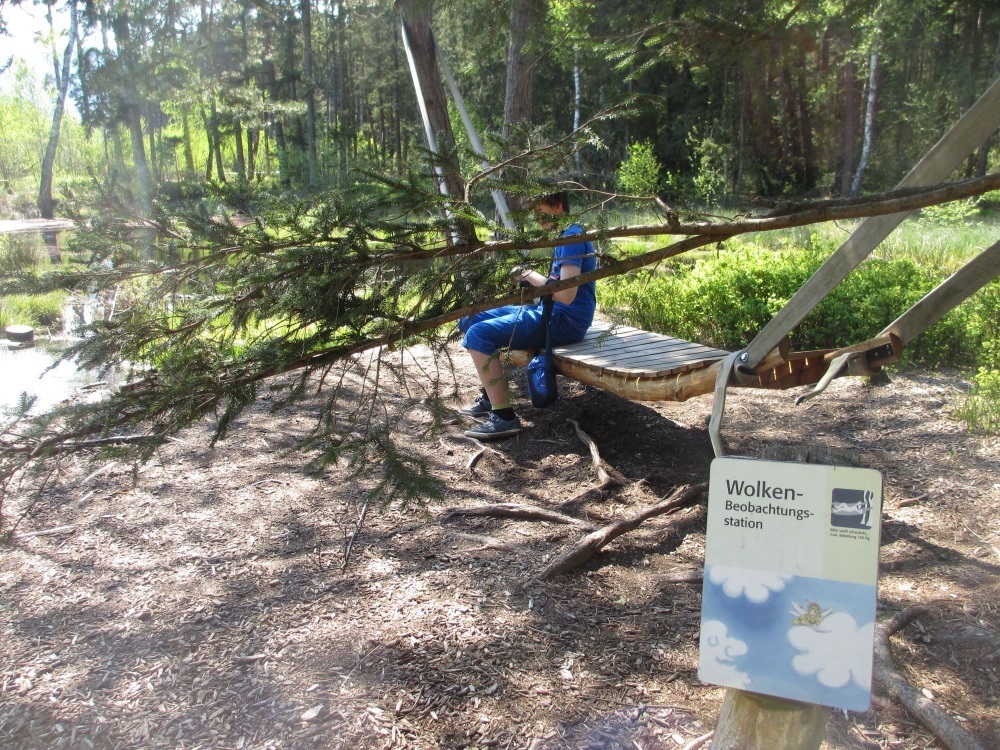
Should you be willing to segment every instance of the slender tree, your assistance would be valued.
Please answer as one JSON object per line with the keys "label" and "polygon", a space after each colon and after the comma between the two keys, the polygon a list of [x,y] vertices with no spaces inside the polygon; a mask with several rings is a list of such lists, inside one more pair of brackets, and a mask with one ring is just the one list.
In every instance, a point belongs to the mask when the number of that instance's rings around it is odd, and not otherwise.
{"label": "slender tree", "polygon": [[67,94],[69,88],[71,67],[78,29],[76,0],[68,0],[69,26],[67,43],[62,59],[61,66],[56,68],[57,74],[55,80],[57,91],[53,109],[52,122],[47,147],[42,161],[39,194],[37,203],[40,214],[43,218],[53,218],[55,209],[52,193],[54,167]]}

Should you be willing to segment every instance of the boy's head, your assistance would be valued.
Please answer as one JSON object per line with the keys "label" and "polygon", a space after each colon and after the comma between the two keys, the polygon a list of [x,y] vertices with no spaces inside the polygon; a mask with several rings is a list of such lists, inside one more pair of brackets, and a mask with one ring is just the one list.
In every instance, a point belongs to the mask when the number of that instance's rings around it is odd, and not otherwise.
{"label": "boy's head", "polygon": [[558,213],[563,214],[570,212],[570,205],[569,194],[567,190],[562,190],[545,195],[538,200],[535,205],[536,210],[542,207],[546,209],[545,213],[554,214]]}

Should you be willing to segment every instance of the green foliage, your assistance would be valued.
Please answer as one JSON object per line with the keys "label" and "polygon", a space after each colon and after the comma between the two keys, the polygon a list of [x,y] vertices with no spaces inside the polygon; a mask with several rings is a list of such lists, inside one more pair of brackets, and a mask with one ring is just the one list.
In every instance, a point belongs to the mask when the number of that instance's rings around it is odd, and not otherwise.
{"label": "green foliage", "polygon": [[59,291],[55,291],[40,295],[18,294],[4,295],[0,296],[0,330],[15,324],[29,325],[36,328],[61,325],[62,313],[66,305],[67,293]]}
{"label": "green foliage", "polygon": [[924,222],[950,227],[959,227],[967,225],[968,221],[978,213],[977,201],[973,198],[926,207],[920,211],[920,220]]}
{"label": "green foliage", "polygon": [[654,153],[653,145],[648,140],[630,144],[626,159],[621,165],[617,174],[618,183],[622,191],[632,196],[654,196],[660,191],[662,167]]}
{"label": "green foliage", "polygon": [[977,374],[973,385],[969,393],[955,411],[955,416],[962,420],[970,430],[975,430],[990,434],[1000,433],[1000,369],[980,368]]}
{"label": "green foliage", "polygon": [[[825,255],[815,250],[769,251],[753,245],[743,245],[734,250],[725,250],[697,263],[680,262],[654,273],[646,270],[609,280],[598,287],[601,307],[635,325],[727,349],[738,349],[746,345],[794,294],[824,260]],[[944,277],[939,273],[918,266],[908,259],[889,260],[873,259],[864,263],[816,307],[790,335],[792,347],[801,350],[831,348],[869,339],[929,291]],[[932,366],[973,364],[983,334],[969,324],[969,311],[959,307],[907,348],[907,359]]]}
{"label": "green foliage", "polygon": [[976,374],[972,389],[956,411],[956,415],[966,423],[969,428],[993,434],[1000,433],[1000,281],[994,280],[978,293],[971,301],[970,327],[973,335],[980,343],[979,362],[981,366]]}

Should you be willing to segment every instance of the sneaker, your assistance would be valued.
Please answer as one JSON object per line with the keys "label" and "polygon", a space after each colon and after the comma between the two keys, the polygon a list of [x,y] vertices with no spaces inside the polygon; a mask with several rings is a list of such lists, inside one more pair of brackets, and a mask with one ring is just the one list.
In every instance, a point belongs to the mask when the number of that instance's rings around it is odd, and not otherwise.
{"label": "sneaker", "polygon": [[464,415],[478,417],[487,416],[492,413],[492,405],[488,397],[484,394],[480,394],[472,405],[459,409],[459,413]]}
{"label": "sneaker", "polygon": [[514,435],[522,431],[522,426],[517,416],[510,420],[506,420],[494,413],[491,413],[488,419],[482,424],[477,427],[464,432],[465,436],[485,440],[491,440]]}

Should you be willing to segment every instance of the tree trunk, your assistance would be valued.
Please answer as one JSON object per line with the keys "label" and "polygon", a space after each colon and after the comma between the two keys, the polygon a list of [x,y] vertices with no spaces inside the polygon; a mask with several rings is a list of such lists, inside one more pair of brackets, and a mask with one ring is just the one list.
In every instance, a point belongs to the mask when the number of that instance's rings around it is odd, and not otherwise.
{"label": "tree trunk", "polygon": [[[531,61],[524,51],[533,18],[534,4],[533,0],[513,0],[510,12],[510,32],[508,49],[504,112],[503,136],[507,156],[511,156],[517,147],[509,141],[513,136],[515,125],[520,122],[530,122],[532,114],[532,86],[533,78]],[[516,210],[525,208],[521,196],[507,193],[506,198],[510,208]]]}
{"label": "tree trunk", "polygon": [[801,130],[803,169],[803,190],[810,191],[815,187],[818,179],[819,169],[816,163],[816,156],[813,138],[811,119],[808,102],[808,93],[805,73],[807,69],[804,50],[800,50],[800,61],[798,73],[798,91],[799,123]]}
{"label": "tree trunk", "polygon": [[856,135],[857,91],[857,75],[856,64],[852,61],[846,61],[843,67],[844,95],[844,108],[842,126],[842,146],[841,153],[842,161],[840,178],[840,193],[845,196],[849,195],[853,170]]}
{"label": "tree trunk", "polygon": [[[988,154],[994,142],[994,138],[992,137],[986,140],[978,151],[977,155],[976,172],[976,177],[982,177],[986,175],[988,166]],[[993,63],[991,81],[1000,77],[1000,37],[998,37],[997,45],[995,51]]]}
{"label": "tree trunk", "polygon": [[311,188],[315,188],[318,183],[318,173],[315,119],[315,106],[312,52],[311,0],[301,0],[301,8],[303,28],[305,88],[306,106],[306,130],[308,173],[308,183]]}
{"label": "tree trunk", "polygon": [[247,179],[253,181],[256,176],[256,171],[257,154],[259,139],[259,131],[254,127],[249,127],[246,132],[247,148],[246,152],[247,162],[246,166],[247,170]]}
{"label": "tree trunk", "polygon": [[137,192],[137,206],[141,216],[147,217],[151,212],[152,180],[145,149],[140,111],[140,99],[136,81],[135,67],[132,60],[133,55],[128,16],[118,15],[112,21],[112,27],[115,37],[119,56],[122,61],[126,81],[123,96],[123,107],[125,111],[125,117],[131,140]]}
{"label": "tree trunk", "polygon": [[240,180],[245,181],[247,177],[246,161],[243,143],[243,129],[240,121],[237,117],[233,123],[234,136],[236,155],[236,162],[237,174]]}
{"label": "tree trunk", "polygon": [[[581,121],[581,107],[582,91],[579,46],[574,46],[574,66],[573,70],[574,90],[573,132],[579,131]],[[574,151],[574,160],[577,174],[577,178],[582,184],[583,176],[582,155],[578,146]]]}
{"label": "tree trunk", "polygon": [[207,155],[205,173],[205,178],[206,182],[211,182],[213,174],[213,167],[214,153],[212,133],[211,119],[206,113],[202,106],[201,112],[203,123],[205,127],[205,131],[207,143]]}
{"label": "tree trunk", "polygon": [[54,163],[58,145],[61,125],[69,83],[73,48],[77,34],[77,12],[75,0],[69,2],[70,20],[69,37],[63,58],[61,71],[57,74],[58,90],[54,108],[50,135],[42,163],[38,205],[40,214],[43,218],[50,219],[54,218],[54,204],[52,193]]}
{"label": "tree trunk", "polygon": [[194,161],[192,141],[188,112],[185,110],[182,114],[182,125],[183,147],[186,171],[189,175],[193,175],[196,169]]}
{"label": "tree trunk", "polygon": [[[424,132],[428,149],[437,154],[450,152],[454,149],[455,141],[448,114],[447,103],[436,60],[436,49],[431,24],[432,0],[396,0],[395,7],[401,18],[409,44],[413,67],[411,71],[423,100],[421,104],[426,112],[429,132]],[[463,194],[462,183],[452,169],[445,169],[443,179],[449,195],[460,198]]]}
{"label": "tree trunk", "polygon": [[524,49],[532,23],[534,4],[533,0],[513,0],[510,13],[510,32],[507,62],[507,72],[504,111],[504,139],[511,138],[513,125],[521,121],[530,121],[532,110],[532,69],[531,62]]}
{"label": "tree trunk", "polygon": [[213,95],[210,106],[211,107],[210,124],[209,122],[210,131],[209,136],[211,144],[211,152],[210,156],[214,155],[217,176],[219,181],[225,183],[226,179],[221,150],[221,139],[218,125],[219,119],[216,100]]}
{"label": "tree trunk", "polygon": [[850,196],[859,196],[863,176],[869,160],[873,139],[878,90],[879,53],[876,48],[871,54],[868,93],[865,118],[862,150],[858,165],[851,187]]}

